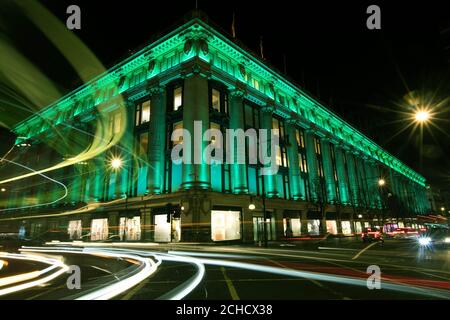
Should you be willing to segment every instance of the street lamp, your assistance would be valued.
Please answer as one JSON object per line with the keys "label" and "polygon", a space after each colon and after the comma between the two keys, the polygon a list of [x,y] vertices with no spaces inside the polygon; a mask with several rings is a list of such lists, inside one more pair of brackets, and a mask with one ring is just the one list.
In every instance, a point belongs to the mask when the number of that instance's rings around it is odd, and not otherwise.
{"label": "street lamp", "polygon": [[122,160],[119,158],[114,158],[112,159],[110,164],[112,168],[116,170],[122,167]]}
{"label": "street lamp", "polygon": [[1,188],[0,191],[2,192],[6,192],[6,188]]}
{"label": "street lamp", "polygon": [[248,206],[249,210],[255,210],[256,207],[255,204],[254,205],[253,203],[249,204],[249,208]]}
{"label": "street lamp", "polygon": [[419,123],[423,123],[428,121],[430,117],[430,112],[426,110],[417,110],[415,113],[415,121]]}
{"label": "street lamp", "polygon": [[378,181],[378,185],[381,187],[385,185],[385,183],[386,183],[384,179],[380,178]]}

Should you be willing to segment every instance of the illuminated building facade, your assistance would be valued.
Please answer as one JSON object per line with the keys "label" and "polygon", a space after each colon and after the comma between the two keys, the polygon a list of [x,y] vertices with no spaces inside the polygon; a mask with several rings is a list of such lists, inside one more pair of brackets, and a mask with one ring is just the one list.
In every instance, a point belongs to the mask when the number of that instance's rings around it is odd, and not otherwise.
{"label": "illuminated building facade", "polygon": [[[333,233],[348,235],[359,232],[363,227],[385,223],[414,223],[415,215],[428,212],[429,206],[425,189],[425,179],[376,144],[328,109],[323,104],[225,35],[220,33],[201,17],[195,17],[85,85],[57,101],[39,113],[18,124],[14,130],[18,137],[16,150],[12,153],[17,162],[38,171],[64,162],[69,164],[48,172],[17,180],[11,178],[30,172],[9,164],[10,170],[3,170],[2,179],[10,191],[0,221],[1,226],[35,236],[55,231],[67,235],[70,239],[141,241],[260,241],[263,237],[264,218],[268,240]],[[221,130],[259,128],[276,130],[280,143],[276,151],[276,161],[280,168],[276,175],[260,176],[258,165],[221,163],[177,164],[171,160],[171,150],[184,140],[171,141],[172,130],[182,128],[194,133],[194,121],[202,121],[201,134],[210,127]],[[264,181],[266,217],[262,209]],[[189,148],[205,148],[209,143],[205,142]]]}

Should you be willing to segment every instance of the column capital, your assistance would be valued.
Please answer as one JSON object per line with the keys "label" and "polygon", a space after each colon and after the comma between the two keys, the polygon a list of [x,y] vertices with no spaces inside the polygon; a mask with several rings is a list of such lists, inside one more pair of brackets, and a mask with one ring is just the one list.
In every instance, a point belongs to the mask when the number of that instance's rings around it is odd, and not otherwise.
{"label": "column capital", "polygon": [[289,125],[296,125],[298,124],[298,120],[297,117],[291,116],[289,117],[286,119],[285,118],[285,123]]}
{"label": "column capital", "polygon": [[261,106],[260,110],[264,113],[268,113],[272,114],[274,112],[275,108],[273,104],[268,103],[263,106]]}
{"label": "column capital", "polygon": [[247,93],[247,92],[246,88],[240,87],[234,87],[229,90],[230,97],[231,96],[233,98],[239,98],[243,99]]}
{"label": "column capital", "polygon": [[150,96],[158,95],[163,93],[165,90],[165,86],[164,86],[160,84],[155,84],[151,86],[149,86],[148,91]]}

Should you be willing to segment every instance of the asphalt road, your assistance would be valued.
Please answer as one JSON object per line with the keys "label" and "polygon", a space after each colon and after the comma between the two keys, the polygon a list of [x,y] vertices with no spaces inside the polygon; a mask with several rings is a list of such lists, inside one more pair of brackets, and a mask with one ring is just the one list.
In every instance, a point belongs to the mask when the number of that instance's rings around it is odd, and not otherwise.
{"label": "asphalt road", "polygon": [[[287,243],[271,243],[268,248],[254,246],[232,245],[225,246],[192,244],[131,245],[127,247],[112,248],[111,244],[105,245],[106,250],[134,255],[150,259],[158,264],[151,275],[127,289],[115,294],[112,299],[128,300],[157,299],[177,299],[198,300],[211,299],[215,300],[318,299],[450,299],[450,249],[422,249],[412,240],[388,240],[382,245],[378,243],[366,244],[353,239],[329,239],[322,241],[303,241]],[[127,274],[135,273],[138,263],[125,257],[107,257],[99,255],[81,254],[51,253],[51,256],[62,256],[65,263],[81,266],[81,289],[68,290],[66,284],[67,275],[63,275],[42,285],[0,297],[4,299],[68,299],[75,298],[112,284],[128,281]],[[368,290],[367,283],[369,266],[378,266],[381,272],[381,289]],[[11,272],[12,263],[0,271],[0,278],[6,272]]]}

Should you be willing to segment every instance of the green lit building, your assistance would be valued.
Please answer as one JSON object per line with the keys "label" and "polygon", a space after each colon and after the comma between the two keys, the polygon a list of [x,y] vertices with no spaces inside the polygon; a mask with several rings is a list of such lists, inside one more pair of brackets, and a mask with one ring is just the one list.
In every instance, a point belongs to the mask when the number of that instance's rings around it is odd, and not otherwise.
{"label": "green lit building", "polygon": [[[331,111],[319,101],[230,38],[211,26],[206,19],[196,16],[187,22],[96,78],[29,118],[16,125],[17,145],[9,158],[34,170],[58,168],[22,179],[13,179],[31,171],[10,163],[1,167],[1,179],[8,188],[3,194],[0,230],[19,231],[33,237],[43,235],[73,239],[102,240],[109,238],[131,241],[258,241],[263,238],[264,220],[268,240],[322,235],[326,233],[348,235],[359,232],[364,227],[383,224],[412,225],[416,224],[415,215],[429,212],[424,178],[390,154]],[[171,149],[181,141],[171,141],[171,134],[176,127],[193,131],[194,121],[202,121],[202,131],[212,127],[220,130],[257,128],[276,129],[281,141],[275,158],[280,167],[276,175],[260,176],[260,166],[249,164],[177,164],[171,161]],[[206,148],[206,143],[192,147]]]}

